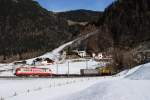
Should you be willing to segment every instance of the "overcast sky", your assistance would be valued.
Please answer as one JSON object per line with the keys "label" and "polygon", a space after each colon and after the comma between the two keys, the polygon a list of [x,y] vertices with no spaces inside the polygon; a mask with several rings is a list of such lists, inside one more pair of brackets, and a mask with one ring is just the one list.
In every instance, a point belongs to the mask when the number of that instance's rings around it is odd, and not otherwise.
{"label": "overcast sky", "polygon": [[56,12],[65,11],[79,9],[84,9],[98,11],[103,11],[108,5],[112,3],[113,0],[35,0],[39,2],[41,6],[47,9],[47,10]]}

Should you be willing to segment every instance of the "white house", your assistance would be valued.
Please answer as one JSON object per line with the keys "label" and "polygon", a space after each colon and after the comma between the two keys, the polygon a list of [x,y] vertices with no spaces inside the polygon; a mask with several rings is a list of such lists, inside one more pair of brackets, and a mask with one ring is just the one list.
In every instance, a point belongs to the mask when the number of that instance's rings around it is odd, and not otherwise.
{"label": "white house", "polygon": [[82,57],[86,57],[86,51],[78,51],[78,55]]}
{"label": "white house", "polygon": [[93,53],[92,54],[92,55],[94,59],[99,59],[97,60],[103,59],[103,53],[97,53],[99,54]]}
{"label": "white house", "polygon": [[87,56],[87,55],[86,51],[83,51],[73,50],[73,52],[77,53],[79,56],[83,58]]}

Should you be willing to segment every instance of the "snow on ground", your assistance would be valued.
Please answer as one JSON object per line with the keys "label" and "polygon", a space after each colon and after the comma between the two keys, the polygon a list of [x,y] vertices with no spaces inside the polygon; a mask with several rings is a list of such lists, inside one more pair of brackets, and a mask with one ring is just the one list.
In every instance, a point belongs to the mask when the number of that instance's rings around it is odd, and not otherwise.
{"label": "snow on ground", "polygon": [[86,78],[63,78],[55,79],[57,78],[41,79],[14,79],[12,80],[0,79],[0,98],[2,98],[10,100],[53,100],[54,98],[58,98],[58,97],[70,94],[83,90],[88,87],[94,84],[99,81],[104,80],[104,78],[92,77],[88,77]]}
{"label": "snow on ground", "polygon": [[135,73],[129,72],[133,74],[130,74],[126,75],[126,78],[130,79],[139,80],[150,80],[150,63],[146,64],[144,64],[140,66],[136,67],[130,71],[135,71],[133,72]]}
{"label": "snow on ground", "polygon": [[126,74],[130,71],[129,70],[125,70],[113,76],[123,76],[124,78],[124,75],[128,75]]}
{"label": "snow on ground", "polygon": [[13,70],[11,70],[15,68],[14,67],[12,63],[8,64],[0,64],[0,76],[13,76]]}
{"label": "snow on ground", "polygon": [[12,63],[8,64],[0,64],[0,71],[4,70],[8,70],[12,69]]}
{"label": "snow on ground", "polygon": [[[15,79],[6,79],[1,78],[0,81],[0,100],[150,100],[150,63],[142,65],[141,65],[134,68],[130,70],[126,70],[114,76],[110,77],[99,77],[77,78],[58,78],[60,79],[52,78],[31,78],[25,79],[21,78]],[[88,68],[95,68],[103,65],[103,63],[99,63],[92,60],[87,61],[89,62],[84,61],[85,59],[82,59],[83,61],[75,62],[71,60],[67,60],[64,62],[60,64],[56,64],[56,63],[52,65],[44,66],[45,67],[51,68],[54,73],[63,74],[64,74],[68,73],[68,64],[69,66],[69,73],[71,74],[78,74],[80,73],[80,69],[85,69],[88,62]],[[76,41],[81,39],[80,38],[73,41],[67,43],[55,49],[51,52],[45,54],[39,57],[49,58],[53,59],[58,62],[59,55],[60,57],[59,52],[63,50],[66,46],[70,45]],[[0,76],[12,76],[14,67],[11,62],[11,64],[0,64]],[[27,60],[28,65],[29,63],[30,65],[35,58],[34,58]],[[42,66],[37,66],[40,67],[44,67]],[[89,36],[90,34],[86,35]]]}
{"label": "snow on ground", "polygon": [[150,73],[150,63],[142,65],[141,65],[134,68],[130,70],[127,70],[123,72],[118,75],[110,77],[99,77],[79,78],[63,78],[55,79],[57,78],[41,79],[18,79],[12,80],[0,79],[0,98],[6,100],[150,100],[150,94],[149,96],[150,90],[150,77],[149,79]]}
{"label": "snow on ground", "polygon": [[[92,86],[81,91],[70,95],[58,98],[55,100],[150,100],[150,94],[149,96],[150,90],[150,79],[149,81],[150,73],[150,63],[146,64],[143,65],[139,66],[138,66],[132,69],[127,72],[127,71],[122,72],[120,75],[122,75],[125,77],[119,76],[121,77],[117,79],[119,80],[115,80],[103,81],[99,82],[96,84],[92,85]],[[124,73],[125,75],[122,74]]]}
{"label": "snow on ground", "polygon": [[125,80],[113,80],[104,82],[100,82],[84,90],[68,96],[62,98],[58,98],[55,100],[150,100],[150,94],[149,96],[150,90],[150,81],[138,80],[129,80],[123,79]]}
{"label": "snow on ground", "polygon": [[0,72],[0,77],[3,76],[14,76],[13,71],[11,70],[6,71]]}

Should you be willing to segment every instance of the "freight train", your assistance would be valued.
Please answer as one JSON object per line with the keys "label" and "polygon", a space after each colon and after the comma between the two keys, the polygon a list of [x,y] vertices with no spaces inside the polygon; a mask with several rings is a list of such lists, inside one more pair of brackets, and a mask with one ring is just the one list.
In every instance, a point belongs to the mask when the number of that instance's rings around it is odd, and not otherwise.
{"label": "freight train", "polygon": [[99,76],[100,75],[98,70],[94,69],[81,69],[80,72],[81,75],[84,76]]}
{"label": "freight train", "polygon": [[80,72],[82,76],[110,76],[114,74],[115,74],[112,68],[113,67],[107,66],[103,67],[98,67],[95,69],[81,69]]}
{"label": "freight train", "polygon": [[14,74],[17,76],[21,77],[25,76],[23,77],[30,77],[34,76],[35,78],[35,76],[39,77],[43,77],[52,76],[53,74],[51,70],[52,69],[47,68],[43,68],[29,67],[19,67],[18,69],[17,67]]}

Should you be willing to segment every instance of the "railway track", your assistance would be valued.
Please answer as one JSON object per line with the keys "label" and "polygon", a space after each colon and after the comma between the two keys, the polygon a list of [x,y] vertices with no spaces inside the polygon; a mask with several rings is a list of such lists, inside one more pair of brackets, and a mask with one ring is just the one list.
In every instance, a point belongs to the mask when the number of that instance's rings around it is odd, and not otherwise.
{"label": "railway track", "polygon": [[47,77],[33,77],[35,76],[31,77],[25,77],[11,76],[0,76],[0,79],[36,79],[41,78],[39,79],[44,78],[81,78],[94,77],[99,77],[101,76],[91,75],[93,76],[89,75],[83,76],[84,75],[75,74],[71,74],[69,75],[65,74],[61,74],[59,75],[55,75]]}

